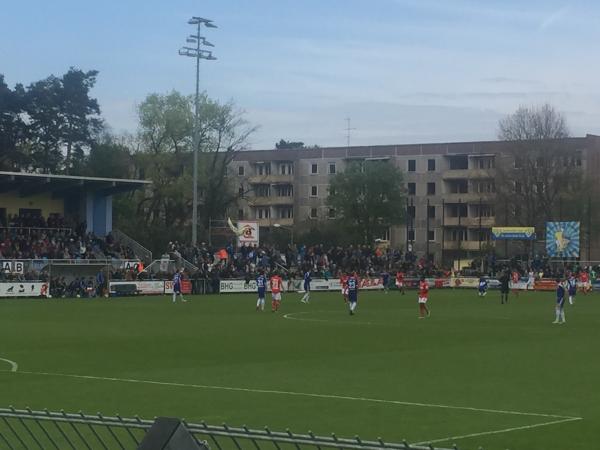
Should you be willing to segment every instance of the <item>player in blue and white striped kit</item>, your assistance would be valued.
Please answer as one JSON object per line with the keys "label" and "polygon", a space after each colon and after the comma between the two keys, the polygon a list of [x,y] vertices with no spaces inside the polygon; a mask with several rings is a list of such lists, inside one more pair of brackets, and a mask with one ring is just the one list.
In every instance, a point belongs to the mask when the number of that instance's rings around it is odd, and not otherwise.
{"label": "player in blue and white striped kit", "polygon": [[569,298],[569,303],[573,306],[574,302],[577,290],[577,280],[573,274],[571,274],[567,281],[567,286]]}
{"label": "player in blue and white striped kit", "polygon": [[560,279],[557,279],[556,299],[556,303],[555,312],[556,316],[554,324],[562,324],[566,323],[564,310],[565,296],[565,288],[563,284]]}
{"label": "player in blue and white striped kit", "polygon": [[310,270],[307,270],[304,274],[304,284],[303,286],[305,293],[301,300],[304,303],[308,303],[310,299],[310,291],[311,287],[310,284],[312,280]]}
{"label": "player in blue and white striped kit", "polygon": [[481,277],[479,281],[478,290],[478,295],[481,297],[485,296],[487,293],[488,285],[488,281],[483,277]]}
{"label": "player in blue and white striped kit", "polygon": [[266,292],[267,280],[262,270],[256,280],[258,298],[256,306],[256,311],[260,310],[264,312],[264,308]]}
{"label": "player in blue and white striped kit", "polygon": [[183,269],[181,269],[181,271],[176,272],[173,278],[173,295],[172,300],[174,304],[176,301],[177,295],[178,293],[182,302],[186,302],[186,301],[183,296],[182,291],[182,283]]}
{"label": "player in blue and white striped kit", "polygon": [[359,282],[358,278],[356,274],[352,274],[352,275],[348,277],[347,282],[348,294],[348,298],[349,314],[354,315],[357,304],[358,296],[358,292]]}

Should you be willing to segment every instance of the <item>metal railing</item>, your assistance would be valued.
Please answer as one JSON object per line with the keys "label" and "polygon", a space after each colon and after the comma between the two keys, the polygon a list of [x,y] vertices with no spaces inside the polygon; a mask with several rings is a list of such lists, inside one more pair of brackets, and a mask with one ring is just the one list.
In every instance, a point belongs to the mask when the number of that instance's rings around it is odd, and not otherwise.
{"label": "metal railing", "polygon": [[9,232],[13,231],[18,232],[23,232],[22,234],[30,235],[32,231],[55,232],[68,233],[72,233],[73,229],[66,227],[18,227],[12,226],[14,227],[0,227],[0,230],[4,230]]}
{"label": "metal railing", "polygon": [[[153,426],[154,421],[137,418],[112,417],[104,416],[99,413],[95,415],[87,415],[82,413],[72,414],[61,412],[22,410],[10,408],[0,410],[0,448],[12,450],[44,450],[48,449],[61,450],[114,450],[134,450],[138,448],[148,430]],[[271,431],[267,426],[262,430],[250,429],[246,427],[231,427],[225,424],[218,426],[209,425],[203,422],[196,424],[181,421],[200,448],[229,449],[297,449],[303,449],[392,450],[434,450],[433,446],[418,446],[407,443],[388,443],[379,438],[375,441],[362,440],[357,436],[352,439],[340,438],[333,434],[329,437],[314,435],[311,431],[306,434],[297,434],[287,430],[283,432]]]}
{"label": "metal railing", "polygon": [[123,245],[128,246],[132,249],[136,256],[140,258],[145,264],[149,264],[153,260],[151,251],[143,246],[139,242],[117,229],[113,229],[111,233],[114,238],[118,242]]}

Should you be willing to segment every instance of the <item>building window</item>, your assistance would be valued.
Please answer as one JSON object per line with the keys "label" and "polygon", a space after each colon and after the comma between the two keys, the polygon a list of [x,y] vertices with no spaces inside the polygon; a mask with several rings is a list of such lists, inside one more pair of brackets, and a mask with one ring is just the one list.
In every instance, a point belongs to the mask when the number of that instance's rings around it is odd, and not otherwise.
{"label": "building window", "polygon": [[256,210],[257,218],[260,219],[268,219],[270,216],[270,209],[268,208],[259,208]]}
{"label": "building window", "polygon": [[523,167],[523,162],[522,158],[518,157],[515,157],[514,163],[514,167],[515,169],[519,169]]}
{"label": "building window", "polygon": [[427,183],[427,195],[435,195],[436,191],[435,187],[435,183],[433,182],[429,182],[431,183]]}
{"label": "building window", "polygon": [[416,195],[416,183],[410,182],[409,182],[407,186],[408,190],[408,195]]}
{"label": "building window", "polygon": [[336,216],[335,209],[331,208],[329,208],[328,213],[328,218],[331,219],[335,219]]}
{"label": "building window", "polygon": [[409,229],[407,235],[407,239],[410,241],[415,241],[415,230],[413,229]]}
{"label": "building window", "polygon": [[329,163],[328,168],[329,174],[336,174],[336,164],[334,163]]}
{"label": "building window", "polygon": [[522,183],[518,181],[515,181],[514,184],[514,193],[519,194],[523,193],[522,192]]}
{"label": "building window", "polygon": [[278,210],[279,214],[279,218],[284,219],[289,219],[293,218],[293,208],[291,207],[283,207],[285,208],[281,208]]}
{"label": "building window", "polygon": [[317,208],[311,208],[310,213],[310,218],[312,219],[316,219],[318,216]]}
{"label": "building window", "polygon": [[312,163],[314,164],[311,164],[311,174],[318,174],[318,165],[316,163]]}
{"label": "building window", "polygon": [[479,169],[491,169],[495,168],[495,160],[492,156],[487,158],[478,158],[476,161],[476,167]]}
{"label": "building window", "polygon": [[436,217],[436,207],[431,205],[427,207],[428,218],[433,219]]}
{"label": "building window", "polygon": [[269,197],[270,195],[270,185],[266,184],[260,184],[262,185],[257,185],[254,187],[255,195],[258,197]]}
{"label": "building window", "polygon": [[311,186],[311,197],[317,197],[318,195],[318,186]]}
{"label": "building window", "polygon": [[281,176],[282,175],[292,175],[293,173],[293,164],[291,163],[281,163],[279,167]]}
{"label": "building window", "polygon": [[244,218],[244,210],[242,209],[238,209],[238,220],[243,220]]}
{"label": "building window", "polygon": [[475,217],[494,217],[495,213],[493,205],[481,204],[483,205],[476,205],[476,211],[477,213]]}
{"label": "building window", "polygon": [[435,171],[436,169],[436,160],[434,159],[428,159],[428,171]]}
{"label": "building window", "polygon": [[416,210],[414,205],[411,205],[407,206],[407,216],[410,218],[415,218],[416,216]]}
{"label": "building window", "polygon": [[454,229],[450,231],[450,240],[453,241],[466,241],[468,240],[467,235],[467,229],[461,228],[457,229]]}
{"label": "building window", "polygon": [[450,170],[464,170],[468,169],[468,157],[465,155],[457,155],[455,156],[451,156],[449,160],[449,166]]}
{"label": "building window", "polygon": [[240,176],[244,176],[245,172],[245,170],[244,166],[239,166],[238,169],[238,175]]}
{"label": "building window", "polygon": [[260,163],[256,165],[257,174],[261,176],[264,175],[270,175],[271,173],[271,164],[269,163]]}
{"label": "building window", "polygon": [[435,241],[435,230],[428,230],[428,241]]}
{"label": "building window", "polygon": [[276,195],[279,197],[289,197],[293,196],[293,185],[278,185],[275,187],[276,191]]}
{"label": "building window", "polygon": [[416,170],[416,160],[408,160],[408,172],[415,172]]}

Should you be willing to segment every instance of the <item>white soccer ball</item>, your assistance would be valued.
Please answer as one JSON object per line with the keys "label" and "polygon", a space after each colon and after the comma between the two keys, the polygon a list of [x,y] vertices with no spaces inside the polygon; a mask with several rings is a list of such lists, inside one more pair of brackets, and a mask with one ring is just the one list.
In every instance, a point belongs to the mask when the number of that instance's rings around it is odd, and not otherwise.
{"label": "white soccer ball", "polygon": [[53,295],[49,294],[48,293],[47,298],[52,298],[52,296]]}
{"label": "white soccer ball", "polygon": [[79,298],[80,298],[80,294],[77,294],[76,297]]}

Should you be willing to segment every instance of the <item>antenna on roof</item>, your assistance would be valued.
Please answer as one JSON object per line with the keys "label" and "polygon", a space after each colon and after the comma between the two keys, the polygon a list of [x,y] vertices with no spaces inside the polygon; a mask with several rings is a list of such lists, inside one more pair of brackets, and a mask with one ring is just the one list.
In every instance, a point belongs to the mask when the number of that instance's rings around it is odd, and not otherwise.
{"label": "antenna on roof", "polygon": [[347,140],[347,147],[349,150],[350,146],[350,133],[352,130],[356,130],[356,128],[353,128],[350,126],[351,120],[349,117],[344,120],[347,122],[347,127],[345,128]]}

